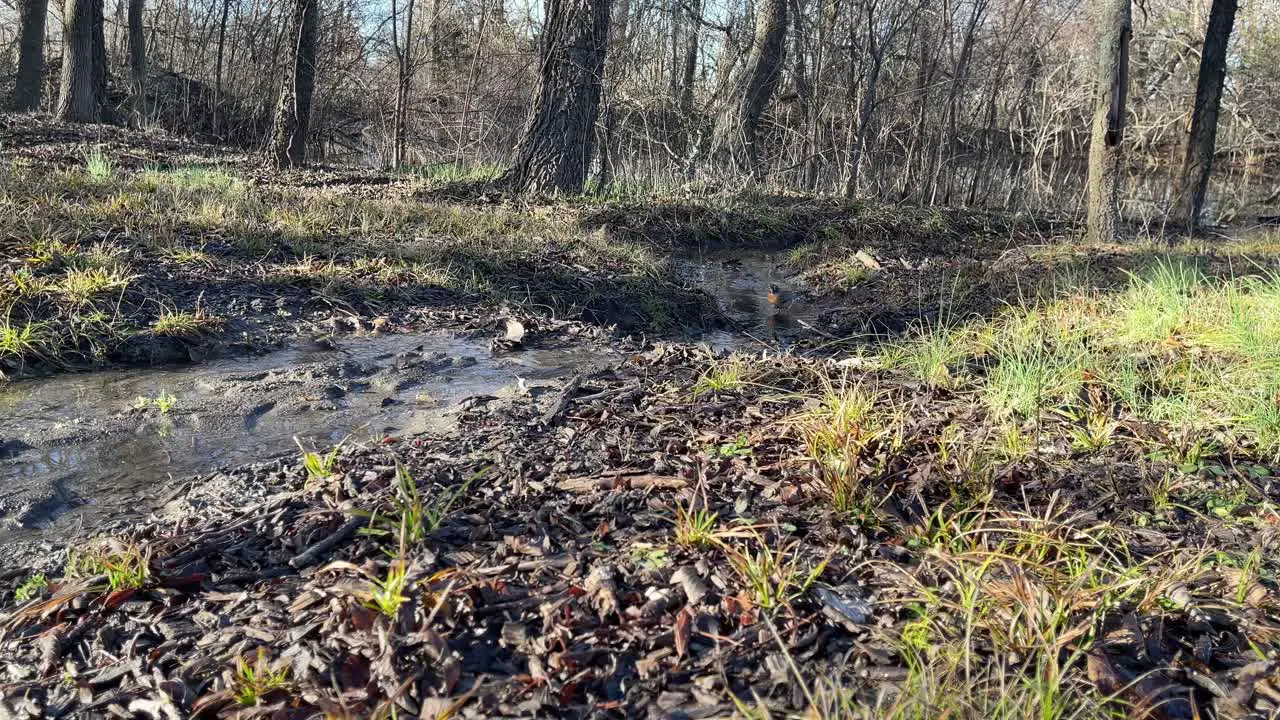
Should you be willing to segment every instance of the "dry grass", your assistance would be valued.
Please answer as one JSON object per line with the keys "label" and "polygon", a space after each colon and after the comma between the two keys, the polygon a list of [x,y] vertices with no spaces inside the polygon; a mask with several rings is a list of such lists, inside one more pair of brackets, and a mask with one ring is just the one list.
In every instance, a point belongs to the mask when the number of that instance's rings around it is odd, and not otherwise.
{"label": "dry grass", "polygon": [[32,361],[71,363],[105,357],[146,329],[161,337],[218,330],[220,319],[190,304],[191,290],[226,281],[290,288],[326,306],[376,306],[399,303],[482,301],[530,305],[555,312],[649,327],[672,326],[701,311],[704,300],[675,286],[665,261],[640,244],[620,240],[600,229],[584,229],[574,207],[535,208],[426,202],[413,195],[424,186],[410,179],[380,195],[362,196],[324,188],[264,186],[246,183],[222,167],[189,167],[132,171],[115,168],[101,150],[93,150],[83,168],[59,171],[16,165],[0,166],[0,313],[12,330],[0,336],[0,353]]}

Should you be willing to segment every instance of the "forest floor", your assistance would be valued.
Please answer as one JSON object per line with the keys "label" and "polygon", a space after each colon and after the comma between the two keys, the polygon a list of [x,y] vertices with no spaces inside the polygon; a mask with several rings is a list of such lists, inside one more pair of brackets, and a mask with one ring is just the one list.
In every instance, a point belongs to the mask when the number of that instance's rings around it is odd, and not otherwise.
{"label": "forest floor", "polygon": [[[1066,225],[1022,217],[759,196],[592,200],[525,207],[426,178],[329,169],[267,176],[242,157],[208,168],[214,149],[166,146],[174,141],[119,133],[91,138],[34,120],[7,118],[3,184],[0,353],[11,373],[168,358],[216,355],[232,339],[257,348],[300,334],[393,334],[415,328],[484,330],[496,336],[495,352],[526,352],[501,334],[503,317],[612,345],[620,359],[561,382],[553,392],[464,402],[453,430],[356,442],[180,479],[155,514],[93,526],[0,569],[0,709],[16,717],[367,717],[1264,718],[1280,709],[1280,553],[1280,236],[1202,245],[1088,247]],[[780,271],[815,318],[787,348],[718,354],[676,335],[677,327],[726,321],[708,295],[682,281],[669,257],[689,246],[772,248],[786,254]],[[618,326],[612,340],[587,324]]]}

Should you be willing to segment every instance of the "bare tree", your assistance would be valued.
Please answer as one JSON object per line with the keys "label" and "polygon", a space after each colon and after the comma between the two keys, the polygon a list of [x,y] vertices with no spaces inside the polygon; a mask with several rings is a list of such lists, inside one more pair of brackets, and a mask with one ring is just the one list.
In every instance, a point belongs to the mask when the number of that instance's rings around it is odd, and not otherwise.
{"label": "bare tree", "polygon": [[291,30],[293,34],[292,58],[292,71],[286,77],[277,108],[269,153],[271,160],[277,168],[302,166],[305,162],[307,141],[315,81],[315,61],[318,24],[318,0],[295,0]]}
{"label": "bare tree", "polygon": [[628,38],[627,27],[630,16],[630,0],[618,0],[613,4],[610,34],[610,42],[613,46],[608,53],[605,66],[605,79],[607,86],[603,91],[602,127],[599,148],[599,157],[598,188],[602,191],[606,189],[613,183],[617,154],[615,146],[620,102],[619,89],[623,73],[622,58]]}
{"label": "bare tree", "polygon": [[762,178],[757,139],[763,113],[777,87],[783,62],[787,22],[788,0],[763,0],[758,7],[754,38],[746,63],[736,81],[733,94],[728,98],[723,114],[717,123],[714,142],[721,160],[727,159],[733,171],[747,174],[757,180]]}
{"label": "bare tree", "polygon": [[399,9],[397,0],[391,0],[392,49],[396,59],[397,73],[396,98],[393,122],[393,166],[400,167],[405,161],[407,138],[407,121],[412,77],[416,66],[414,50],[414,22],[415,0],[405,0],[404,36],[402,41],[399,35],[398,23]]}
{"label": "bare tree", "polygon": [[533,113],[516,150],[516,159],[504,178],[517,192],[568,193],[582,191],[592,151],[594,132],[599,108],[609,26],[609,0],[549,0],[540,48],[541,66]]}
{"label": "bare tree", "polygon": [[224,54],[229,12],[231,0],[221,0],[221,14],[219,23],[215,65],[215,78],[212,114],[213,131],[215,135],[219,133],[221,128],[221,110],[223,89]]}
{"label": "bare tree", "polygon": [[1200,61],[1192,118],[1179,180],[1178,204],[1176,213],[1185,223],[1190,232],[1194,232],[1203,208],[1212,167],[1218,129],[1218,120],[1225,77],[1228,45],[1237,12],[1237,0],[1213,0]]}
{"label": "bare tree", "polygon": [[1122,147],[1126,120],[1129,50],[1132,27],[1130,0],[1095,0],[1095,32],[1098,38],[1094,95],[1094,111],[1090,144],[1088,171],[1087,229],[1090,239],[1097,242],[1111,242],[1116,239],[1119,222],[1119,188]]}
{"label": "bare tree", "polygon": [[12,104],[13,110],[26,111],[39,109],[43,81],[45,28],[48,9],[48,0],[20,0],[19,7],[21,19],[17,80]]}
{"label": "bare tree", "polygon": [[[844,186],[844,196],[853,197],[858,194],[863,165],[871,138],[871,133],[879,96],[879,88],[888,52],[898,36],[917,18],[925,0],[902,0],[881,6],[877,0],[867,0],[863,6],[864,15],[859,23],[850,22],[850,46],[857,44],[857,33],[860,28],[865,31],[865,44],[867,55],[865,84],[854,130],[849,139],[849,167]],[[851,98],[858,83],[852,77],[848,85]],[[857,66],[850,62],[850,75],[855,74]]]}
{"label": "bare tree", "polygon": [[[511,161],[531,121],[568,150],[539,146],[532,134],[520,151],[528,158],[566,155],[606,182],[677,183],[709,164],[805,192],[853,193],[873,199],[1087,213],[1091,120],[1096,104],[1091,0],[846,0],[635,0],[612,2],[604,83],[595,113],[563,115],[594,93],[594,30],[571,39],[545,23],[551,14],[525,11],[503,0],[404,0],[369,2],[334,0],[316,19],[316,46],[325,56],[315,69],[307,133],[285,129],[281,147],[300,141],[336,161],[365,161],[385,148],[387,159],[486,167]],[[1215,215],[1274,214],[1280,168],[1273,131],[1280,123],[1280,24],[1273,0],[1238,3],[1233,32],[1221,33],[1226,1],[1172,0],[1144,0],[1148,12],[1133,16],[1128,109],[1113,119],[1123,127],[1123,154],[1102,155],[1131,186],[1115,190],[1126,214],[1155,216],[1172,196],[1183,219],[1212,169]],[[145,13],[146,93],[136,92],[129,47],[137,47],[137,12],[130,35],[126,13],[135,0],[119,0],[118,34],[105,49],[132,101],[146,96],[146,121],[178,133],[213,133],[239,147],[271,147],[282,85],[289,85],[286,122],[300,109],[296,92],[297,0],[151,2]],[[41,0],[15,0],[27,27],[16,53],[22,84],[1,89],[23,107],[39,106]],[[1229,87],[1221,89],[1215,114],[1204,91],[1218,87],[1223,44],[1229,38]],[[532,115],[527,109],[544,93],[539,75],[551,76],[547,97],[576,98]],[[1196,12],[1211,31],[1189,41],[1184,21]],[[561,0],[554,14],[585,11],[589,0]],[[776,47],[769,39],[777,14],[785,14],[785,33]],[[588,128],[598,114],[593,138],[559,131],[571,123]],[[1200,71],[1205,77],[1194,120],[1189,112]],[[559,36],[557,52],[540,47]],[[1216,126],[1213,151],[1203,143]],[[50,54],[63,58],[60,40]]]}
{"label": "bare tree", "polygon": [[128,33],[127,56],[130,75],[131,124],[141,124],[145,101],[147,63],[146,58],[146,42],[143,24],[143,15],[145,0],[128,0]]}
{"label": "bare tree", "polygon": [[106,86],[106,55],[104,29],[103,0],[67,0],[64,12],[64,49],[57,114],[60,119],[71,122],[102,122],[105,118]]}

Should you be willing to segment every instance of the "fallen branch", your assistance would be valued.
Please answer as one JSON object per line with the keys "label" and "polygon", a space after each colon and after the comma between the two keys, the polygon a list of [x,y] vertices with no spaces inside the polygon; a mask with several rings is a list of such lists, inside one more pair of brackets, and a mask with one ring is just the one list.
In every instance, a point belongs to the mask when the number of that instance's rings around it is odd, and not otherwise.
{"label": "fallen branch", "polygon": [[681,489],[688,486],[688,481],[678,477],[647,474],[634,476],[592,477],[569,478],[556,484],[558,489],[570,492],[589,492],[601,490],[640,489],[658,488],[671,489]]}
{"label": "fallen branch", "polygon": [[319,556],[331,549],[351,536],[367,521],[363,518],[353,518],[341,526],[330,535],[319,541],[291,559],[288,563],[290,567],[297,569],[308,566],[318,560]]}
{"label": "fallen branch", "polygon": [[544,413],[541,419],[542,424],[546,426],[553,425],[559,417],[567,408],[572,395],[579,387],[584,379],[584,374],[578,374],[569,380],[561,390],[552,406]]}
{"label": "fallen branch", "polygon": [[841,339],[831,334],[818,329],[809,323],[808,323],[803,320],[797,319],[796,321],[799,325],[812,332],[824,338],[831,340],[839,340]]}

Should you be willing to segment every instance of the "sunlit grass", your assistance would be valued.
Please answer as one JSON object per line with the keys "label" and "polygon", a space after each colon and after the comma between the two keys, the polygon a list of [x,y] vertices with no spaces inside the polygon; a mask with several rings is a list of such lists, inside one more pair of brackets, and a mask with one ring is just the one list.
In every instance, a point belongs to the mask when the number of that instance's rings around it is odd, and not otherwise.
{"label": "sunlit grass", "polygon": [[114,293],[124,290],[135,277],[118,268],[95,268],[68,270],[54,288],[58,294],[74,304],[85,304],[97,297],[109,293]]}
{"label": "sunlit grass", "polygon": [[221,168],[198,165],[192,165],[166,169],[158,167],[150,167],[138,176],[136,181],[139,186],[153,190],[170,189],[170,190],[212,192],[223,194],[239,194],[244,192],[245,186],[242,180]]}
{"label": "sunlit grass", "polygon": [[874,273],[861,259],[854,255],[847,256],[823,265],[818,271],[837,287],[844,289],[852,288],[870,279]]}
{"label": "sunlit grass", "polygon": [[222,319],[207,314],[203,309],[198,307],[191,311],[180,310],[163,304],[158,316],[152,324],[152,330],[157,335],[175,337],[191,337],[220,329],[223,324]]}
{"label": "sunlit grass", "polygon": [[176,244],[171,246],[158,248],[158,252],[163,256],[183,265],[196,265],[210,267],[215,263],[213,257],[201,247],[196,247],[180,244]]}
{"label": "sunlit grass", "polygon": [[768,614],[790,606],[791,602],[809,589],[821,576],[827,567],[828,559],[809,565],[801,552],[802,546],[798,540],[780,540],[771,542],[764,534],[755,533],[742,543],[722,546],[727,558],[755,605]]}
{"label": "sunlit grass", "polygon": [[493,164],[476,164],[472,165],[449,162],[426,165],[411,166],[401,169],[402,173],[413,175],[426,181],[432,183],[487,182],[497,179],[506,170],[505,166]]}
{"label": "sunlit grass", "polygon": [[791,418],[790,423],[800,437],[813,468],[817,487],[825,494],[833,509],[842,514],[860,514],[867,520],[873,514],[877,499],[862,485],[868,474],[876,472],[886,459],[901,447],[903,418],[894,409],[878,407],[879,391],[847,378],[823,377],[818,393],[808,400],[809,407]]}
{"label": "sunlit grass", "polygon": [[84,151],[85,171],[88,177],[96,181],[110,180],[114,172],[114,165],[110,157],[105,153],[101,147],[94,147]]}
{"label": "sunlit grass", "polygon": [[989,373],[984,383],[983,399],[996,415],[1035,418],[1045,409],[1062,407],[1070,403],[1078,390],[1082,370],[1081,355],[1069,348],[1051,350],[1037,347],[1009,348],[1006,353],[997,356],[997,364]]}
{"label": "sunlit grass", "polygon": [[39,357],[49,341],[49,333],[44,324],[31,321],[20,323],[14,323],[7,317],[0,317],[0,357],[9,356],[20,358],[32,358]]}
{"label": "sunlit grass", "polygon": [[89,544],[85,547],[69,550],[65,572],[68,577],[83,578],[105,576],[109,588],[113,591],[142,588],[150,578],[150,554],[137,545],[108,540],[101,540]]}
{"label": "sunlit grass", "polygon": [[735,391],[741,388],[749,381],[749,370],[747,362],[736,357],[722,360],[713,361],[702,374],[693,387],[694,396],[707,392],[715,393]]}
{"label": "sunlit grass", "polygon": [[236,659],[236,667],[232,680],[232,691],[238,704],[245,707],[259,705],[270,692],[287,687],[288,681],[289,667],[286,665],[277,669],[273,668],[267,659],[264,648],[258,648],[255,662],[249,663],[241,657]]}
{"label": "sunlit grass", "polygon": [[[1170,592],[1202,575],[1201,556],[1175,551],[1143,559],[1131,558],[1104,525],[1084,531],[1066,521],[1070,513],[1064,508],[1047,508],[1034,515],[985,508],[978,511],[943,506],[932,518],[927,550],[910,570],[889,561],[875,564],[885,583],[899,587],[881,596],[880,604],[899,606],[905,616],[892,633],[880,633],[907,672],[892,692],[860,693],[834,679],[845,674],[840,667],[824,678],[804,677],[794,662],[788,664],[809,705],[804,716],[826,720],[917,719],[940,717],[978,717],[1014,720],[1085,718],[1101,720],[1124,708],[1124,683],[1090,659],[1090,673],[1081,672],[1097,628],[1123,613],[1179,613]],[[1254,571],[1246,557],[1242,579]],[[747,710],[746,716],[769,717]],[[787,652],[775,630],[775,641]]]}
{"label": "sunlit grass", "polygon": [[[665,257],[641,243],[627,241],[600,222],[584,228],[579,207],[535,208],[424,201],[413,195],[422,187],[409,178],[374,196],[353,195],[329,189],[246,182],[227,168],[213,166],[151,167],[141,172],[118,166],[105,146],[88,150],[83,167],[55,171],[17,163],[0,163],[0,233],[7,263],[0,263],[0,315],[10,318],[1,352],[64,366],[86,360],[101,361],[141,333],[180,336],[217,328],[210,318],[174,310],[187,304],[169,296],[171,283],[133,285],[158,266],[178,279],[301,285],[327,304],[402,302],[442,289],[460,298],[527,306],[559,315],[654,329],[678,327],[711,305],[707,299],[680,286]],[[23,329],[46,323],[47,338]]]}
{"label": "sunlit grass", "polygon": [[894,372],[904,372],[930,386],[975,392],[993,417],[1016,420],[1069,419],[1073,425],[1066,440],[1076,451],[1095,452],[1111,445],[1119,419],[1130,417],[1161,426],[1174,436],[1217,433],[1238,437],[1242,448],[1262,458],[1275,458],[1280,450],[1280,412],[1273,379],[1280,376],[1280,274],[1259,269],[1237,276],[1209,275],[1197,262],[1160,256],[1131,273],[1127,284],[1114,292],[1096,292],[1085,283],[1063,288],[1043,303],[1013,306],[992,319],[922,326],[905,339],[884,346],[881,365]]}
{"label": "sunlit grass", "polygon": [[916,378],[930,385],[946,388],[956,383],[955,370],[970,352],[969,339],[961,328],[945,324],[930,325],[924,324],[919,326],[910,338],[900,344],[894,353],[894,365],[904,368]]}

